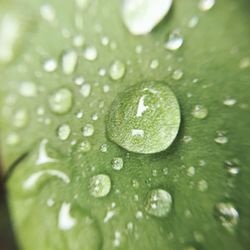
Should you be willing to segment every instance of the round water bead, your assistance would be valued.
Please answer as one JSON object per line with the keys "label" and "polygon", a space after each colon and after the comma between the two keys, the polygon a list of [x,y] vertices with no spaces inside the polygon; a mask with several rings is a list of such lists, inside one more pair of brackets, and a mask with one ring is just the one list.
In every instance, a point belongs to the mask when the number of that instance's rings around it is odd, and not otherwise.
{"label": "round water bead", "polygon": [[109,176],[105,174],[94,175],[90,180],[89,189],[91,195],[97,198],[106,196],[110,191],[111,189],[111,181]]}
{"label": "round water bead", "polygon": [[145,209],[148,214],[158,217],[163,217],[167,216],[171,209],[172,205],[172,196],[166,191],[162,189],[154,189],[156,190],[152,190],[148,195],[146,202]]}
{"label": "round water bead", "polygon": [[49,102],[50,108],[54,113],[59,114],[64,114],[68,112],[71,109],[73,101],[73,97],[72,93],[69,89],[63,88],[61,88],[52,94],[49,98]]}
{"label": "round water bead", "polygon": [[107,131],[109,138],[120,146],[132,152],[148,154],[162,151],[168,148],[174,140],[178,132],[181,118],[179,104],[174,94],[168,86],[162,82],[152,82],[146,82],[132,86],[117,96],[112,105],[107,120]]}

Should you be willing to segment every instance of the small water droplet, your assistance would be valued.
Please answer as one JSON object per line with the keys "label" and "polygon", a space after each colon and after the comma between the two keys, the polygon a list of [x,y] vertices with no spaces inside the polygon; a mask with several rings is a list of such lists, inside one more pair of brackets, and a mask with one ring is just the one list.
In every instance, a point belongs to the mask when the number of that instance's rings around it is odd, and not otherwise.
{"label": "small water droplet", "polygon": [[115,80],[119,80],[120,79],[124,76],[126,68],[124,63],[118,60],[117,60],[115,61],[114,61],[110,67],[110,68],[109,72],[111,79]]}
{"label": "small water droplet", "polygon": [[151,69],[156,69],[159,65],[159,61],[156,59],[155,59],[151,61],[150,66]]}
{"label": "small water droplet", "polygon": [[179,129],[180,121],[180,112],[178,102],[174,94],[167,86],[162,83],[154,82],[145,82],[145,83],[132,86],[117,97],[112,104],[107,121],[107,131],[110,139],[129,151],[146,154],[159,152],[164,150],[170,146],[175,138]]}
{"label": "small water droplet", "polygon": [[9,134],[8,134],[6,138],[6,143],[9,145],[15,145],[19,144],[21,139],[20,138],[20,137],[17,133],[13,132]]}
{"label": "small water droplet", "polygon": [[192,141],[193,140],[191,136],[185,135],[182,140],[183,140],[184,143],[188,143]]}
{"label": "small water droplet", "polygon": [[198,183],[198,187],[199,191],[203,192],[207,190],[208,188],[208,184],[206,180],[200,180]]}
{"label": "small water droplet", "polygon": [[74,83],[79,86],[81,86],[85,81],[84,77],[80,76],[78,76],[74,78]]}
{"label": "small water droplet", "polygon": [[19,127],[17,128],[22,128],[26,126],[28,122],[29,114],[28,116],[28,111],[25,109],[20,109],[14,114],[13,121],[14,126]]}
{"label": "small water droplet", "polygon": [[227,97],[229,98],[226,98],[223,102],[224,105],[228,106],[232,106],[236,104],[237,102],[237,100],[231,97]]}
{"label": "small water droplet", "polygon": [[195,168],[192,166],[188,168],[187,170],[187,174],[190,178],[191,177],[195,175]]}
{"label": "small water droplet", "polygon": [[106,144],[102,144],[100,147],[100,151],[104,153],[106,153],[108,150],[108,145]]}
{"label": "small water droplet", "polygon": [[93,135],[94,133],[94,126],[91,124],[86,124],[83,128],[82,132],[84,137],[89,137]]}
{"label": "small water droplet", "polygon": [[172,4],[172,0],[153,0],[155,1],[147,0],[142,1],[140,0],[124,0],[123,3],[122,13],[123,15],[123,20],[126,26],[131,33],[135,35],[143,35],[149,33],[164,17],[168,13],[170,9]]}
{"label": "small water droplet", "polygon": [[120,157],[115,157],[114,159],[113,157],[112,164],[112,168],[115,170],[121,170],[123,167],[123,159]]}
{"label": "small water droplet", "polygon": [[211,9],[215,4],[215,0],[200,0],[198,6],[201,11],[207,11]]}
{"label": "small water droplet", "polygon": [[83,36],[79,34],[73,37],[73,45],[76,47],[81,47],[85,44],[85,40]]}
{"label": "small water droplet", "polygon": [[136,219],[138,219],[138,220],[143,218],[143,212],[141,211],[137,211],[135,215]]}
{"label": "small water droplet", "polygon": [[157,189],[153,190],[148,194],[145,207],[146,212],[151,215],[158,217],[164,217],[168,215],[171,209],[172,205],[172,196],[166,191],[162,189]]}
{"label": "small water droplet", "polygon": [[73,101],[73,97],[72,93],[69,89],[65,88],[61,88],[54,92],[49,98],[49,103],[51,111],[57,114],[65,114],[70,111],[71,107],[72,109]]}
{"label": "small water droplet", "polygon": [[195,28],[197,25],[199,21],[199,17],[197,16],[192,16],[188,23],[188,27],[191,28]]}
{"label": "small water droplet", "polygon": [[172,74],[172,78],[175,80],[180,80],[183,76],[184,73],[183,72],[181,69],[178,69],[174,70]]}
{"label": "small water droplet", "polygon": [[78,58],[77,53],[75,51],[71,50],[72,51],[67,51],[63,54],[62,59],[62,67],[64,74],[69,75],[73,73],[77,64]]}
{"label": "small water droplet", "polygon": [[86,48],[83,53],[84,58],[89,61],[93,61],[97,58],[98,54],[96,48],[94,46],[90,46]]}
{"label": "small water droplet", "polygon": [[43,4],[40,8],[40,14],[43,19],[49,22],[53,22],[55,19],[55,11],[53,7],[51,5],[47,4]]}
{"label": "small water droplet", "polygon": [[111,181],[109,176],[105,174],[98,174],[100,175],[96,175],[92,177],[91,177],[89,186],[90,194],[95,197],[97,198],[107,196],[111,189]]}
{"label": "small water droplet", "polygon": [[221,131],[217,131],[217,137],[213,140],[217,143],[220,144],[224,144],[228,143],[228,137],[225,136],[225,132]]}
{"label": "small water droplet", "polygon": [[57,135],[60,140],[66,140],[68,139],[71,132],[71,129],[69,125],[67,124],[63,124],[59,126],[57,130]]}
{"label": "small water droplet", "polygon": [[77,149],[81,152],[87,152],[91,150],[91,145],[89,141],[85,140],[83,141],[79,144],[79,149]]}
{"label": "small water droplet", "polygon": [[80,89],[80,92],[83,97],[88,97],[90,95],[91,91],[91,85],[87,83],[86,83],[82,85]]}
{"label": "small water droplet", "polygon": [[58,65],[56,60],[52,58],[48,59],[44,62],[43,67],[44,71],[49,72],[49,73],[54,72],[57,68]]}
{"label": "small water droplet", "polygon": [[230,160],[228,160],[224,162],[224,166],[227,171],[229,175],[234,176],[238,175],[240,171],[239,165],[239,161],[237,159],[233,159],[233,160],[228,161]]}
{"label": "small water droplet", "polygon": [[28,81],[23,81],[25,82],[21,82],[19,89],[19,93],[23,96],[28,97],[33,97],[37,96],[37,89],[36,85],[32,82]]}
{"label": "small water droplet", "polygon": [[179,31],[177,30],[175,30],[171,33],[170,33],[169,37],[165,44],[165,48],[169,50],[174,51],[178,50],[183,44],[184,40]]}
{"label": "small water droplet", "polygon": [[238,223],[239,219],[239,214],[238,212],[232,203],[228,202],[220,202],[215,205],[214,214],[216,219],[221,223],[224,228],[230,232],[233,232]]}
{"label": "small water droplet", "polygon": [[191,113],[193,117],[194,117],[198,119],[203,119],[207,117],[208,113],[208,112],[207,108],[201,105],[195,105]]}
{"label": "small water droplet", "polygon": [[169,172],[167,167],[163,169],[163,173],[164,175],[168,175],[168,171]]}

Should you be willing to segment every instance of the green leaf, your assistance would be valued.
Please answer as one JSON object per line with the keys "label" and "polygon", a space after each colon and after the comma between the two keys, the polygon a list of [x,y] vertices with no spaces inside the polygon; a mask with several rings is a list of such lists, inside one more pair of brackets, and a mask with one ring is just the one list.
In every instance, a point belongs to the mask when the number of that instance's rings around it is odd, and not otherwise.
{"label": "green leaf", "polygon": [[[250,48],[249,12],[250,4],[245,0],[219,0],[209,11],[200,11],[197,0],[175,1],[169,13],[149,34],[141,36],[132,35],[124,25],[120,1],[78,1],[79,7],[72,1],[52,0],[47,6],[42,0],[6,1],[0,3],[0,32],[3,19],[11,31],[16,31],[16,35],[2,42],[10,53],[5,58],[0,54],[0,68],[1,76],[0,93],[1,115],[0,123],[2,160],[7,178],[8,198],[13,223],[19,245],[24,250],[65,249],[208,249],[224,249],[233,250],[248,249],[250,226],[249,166],[250,162],[249,149],[250,120],[249,116]],[[175,140],[165,151],[148,155],[129,152],[110,140],[107,134],[106,122],[114,99],[133,85],[146,81],[162,81],[172,90],[180,105],[181,121],[179,132]],[[172,38],[183,39],[175,49],[165,43]]]}

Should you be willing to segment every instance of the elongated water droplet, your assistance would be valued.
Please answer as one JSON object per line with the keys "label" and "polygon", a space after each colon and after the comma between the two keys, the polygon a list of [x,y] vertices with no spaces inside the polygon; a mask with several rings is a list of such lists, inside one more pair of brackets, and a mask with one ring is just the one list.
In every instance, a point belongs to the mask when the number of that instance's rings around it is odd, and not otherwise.
{"label": "elongated water droplet", "polygon": [[73,100],[72,92],[68,89],[64,88],[61,88],[52,94],[49,98],[50,110],[57,114],[64,114],[66,113],[72,108]]}
{"label": "elongated water droplet", "polygon": [[86,83],[81,86],[80,93],[81,93],[83,97],[88,97],[90,95],[91,89],[91,85],[87,83]]}
{"label": "elongated water droplet", "polygon": [[53,7],[51,5],[47,4],[43,4],[40,8],[40,13],[42,18],[47,21],[49,22],[53,22],[55,19],[55,11]]}
{"label": "elongated water droplet", "polygon": [[213,140],[217,143],[220,144],[224,144],[228,143],[228,137],[226,137],[225,132],[221,131],[217,131],[217,137]]}
{"label": "elongated water droplet", "polygon": [[111,189],[111,181],[109,176],[105,174],[101,174],[93,176],[90,180],[89,188],[90,192],[91,195],[97,198],[106,196],[110,191]]}
{"label": "elongated water droplet", "polygon": [[19,46],[22,41],[28,26],[28,19],[22,18],[18,13],[14,13],[17,11],[8,10],[10,11],[5,11],[4,15],[0,15],[0,64],[6,64],[11,62],[15,57]]}
{"label": "elongated water droplet", "polygon": [[146,202],[145,209],[148,214],[158,217],[164,217],[168,215],[171,209],[172,205],[172,196],[166,191],[162,189],[154,189],[156,190],[152,190],[148,195]]}
{"label": "elongated water droplet", "polygon": [[48,145],[48,141],[47,139],[43,139],[40,143],[38,153],[38,157],[36,161],[36,165],[40,165],[48,163],[52,163],[57,161],[57,159],[52,158],[48,156],[46,148],[47,143]]}
{"label": "elongated water droplet", "polygon": [[76,222],[76,220],[70,215],[70,211],[71,205],[72,204],[64,202],[61,207],[60,210],[58,220],[58,225],[59,229],[65,231],[69,230],[75,226]]}
{"label": "elongated water droplet", "polygon": [[224,166],[227,171],[229,175],[233,176],[237,176],[235,175],[239,174],[240,171],[239,162],[237,159],[233,159],[233,160],[228,161],[230,160],[228,160],[224,162]]}
{"label": "elongated water droplet", "polygon": [[67,140],[71,132],[70,126],[67,124],[63,124],[59,126],[57,130],[57,135],[60,140]]}
{"label": "elongated water droplet", "polygon": [[109,74],[110,74],[111,79],[115,80],[119,80],[120,79],[124,76],[126,68],[125,69],[125,64],[122,62],[118,60],[114,62],[113,62],[110,68]]}
{"label": "elongated water droplet", "polygon": [[154,82],[145,82],[145,83],[132,86],[117,97],[112,104],[107,121],[107,131],[110,139],[129,151],[146,154],[159,152],[164,150],[170,146],[178,133],[180,122],[180,111],[177,99],[174,94],[164,83]]}
{"label": "elongated water droplet", "polygon": [[224,105],[228,106],[232,106],[236,104],[237,102],[237,100],[231,97],[227,97],[229,98],[226,98],[223,102]]}
{"label": "elongated water droplet", "polygon": [[175,30],[171,33],[170,33],[169,37],[165,44],[165,48],[172,51],[178,50],[183,44],[184,40],[179,31],[177,30]]}
{"label": "elongated water droplet", "polygon": [[193,109],[191,114],[194,115],[192,116],[198,119],[203,119],[207,117],[208,113],[207,107],[206,109],[204,106],[200,105],[195,105]]}
{"label": "elongated water droplet", "polygon": [[135,35],[143,35],[149,33],[164,17],[168,13],[170,9],[172,4],[172,0],[124,0],[123,3],[122,10],[123,16],[123,20],[126,26],[131,33]]}
{"label": "elongated water droplet", "polygon": [[228,202],[220,202],[215,205],[215,208],[214,213],[216,220],[217,218],[224,228],[230,232],[233,232],[238,223],[239,219],[239,214],[238,212],[232,203]]}
{"label": "elongated water droplet", "polygon": [[63,54],[62,59],[62,66],[63,72],[67,75],[69,75],[73,73],[75,69],[77,63],[78,57],[76,52],[72,50],[73,51],[68,51]]}

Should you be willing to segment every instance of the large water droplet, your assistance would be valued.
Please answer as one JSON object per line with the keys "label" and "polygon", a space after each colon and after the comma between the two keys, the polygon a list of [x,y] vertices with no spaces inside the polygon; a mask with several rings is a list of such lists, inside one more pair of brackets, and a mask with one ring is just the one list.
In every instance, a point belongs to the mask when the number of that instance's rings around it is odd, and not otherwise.
{"label": "large water droplet", "polygon": [[172,205],[172,196],[166,191],[162,189],[154,189],[156,190],[152,190],[148,195],[146,202],[145,209],[148,214],[158,217],[164,217],[168,215],[171,209]]}
{"label": "large water droplet", "polygon": [[125,64],[122,62],[118,60],[114,61],[116,62],[113,62],[110,68],[110,71],[109,71],[111,79],[115,80],[119,80],[120,79],[124,76],[126,68],[125,69]]}
{"label": "large water droplet", "polygon": [[57,114],[64,114],[68,112],[72,107],[73,101],[73,97],[72,93],[69,89],[63,88],[61,88],[55,92],[49,97],[49,101],[50,107],[53,112]]}
{"label": "large water droplet", "polygon": [[118,95],[111,107],[107,121],[107,131],[110,139],[129,151],[146,154],[159,152],[164,150],[170,146],[178,133],[180,122],[180,111],[178,102],[174,94],[164,83],[154,82],[146,82],[142,84],[135,85]]}
{"label": "large water droplet", "polygon": [[220,202],[215,205],[215,210],[214,212],[215,216],[220,222],[224,228],[231,232],[233,232],[238,223],[239,219],[239,214],[238,212],[232,203],[228,202]]}
{"label": "large water droplet", "polygon": [[149,33],[164,17],[168,13],[170,9],[172,4],[172,0],[125,0],[122,7],[123,19],[124,22],[130,32],[135,35],[141,35]]}
{"label": "large water droplet", "polygon": [[90,194],[95,197],[97,198],[106,196],[110,191],[111,189],[111,181],[109,176],[105,174],[98,174],[100,175],[96,175],[92,177],[91,177],[89,186]]}

